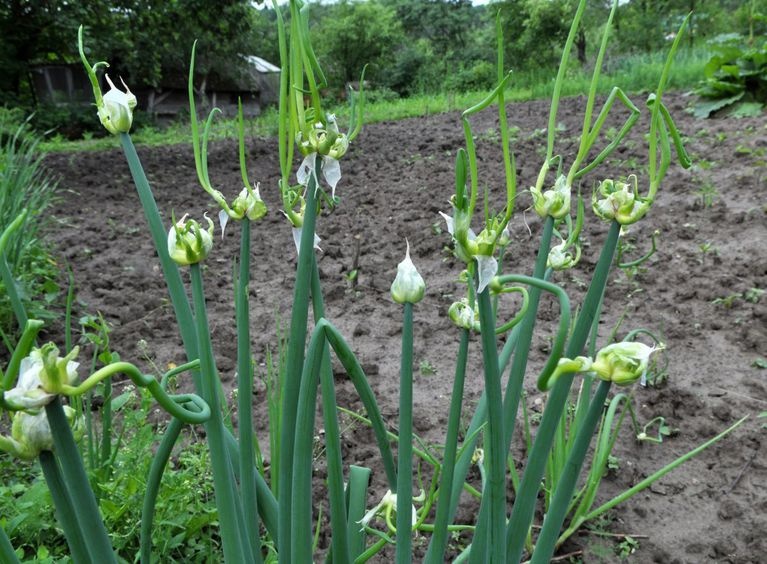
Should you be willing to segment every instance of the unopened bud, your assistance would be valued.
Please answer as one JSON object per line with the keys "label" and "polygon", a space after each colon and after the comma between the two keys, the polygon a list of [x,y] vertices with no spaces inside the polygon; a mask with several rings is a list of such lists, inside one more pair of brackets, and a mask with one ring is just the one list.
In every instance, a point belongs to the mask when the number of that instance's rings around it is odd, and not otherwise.
{"label": "unopened bud", "polygon": [[131,92],[125,83],[122,83],[126,91],[124,92],[116,88],[108,75],[104,75],[110,87],[109,91],[103,95],[102,104],[98,106],[97,112],[102,125],[111,133],[116,134],[129,132],[132,126],[133,112],[137,104],[136,97]]}
{"label": "unopened bud", "polygon": [[397,270],[397,274],[391,288],[391,294],[394,301],[401,304],[408,303],[417,303],[423,298],[425,291],[425,282],[417,270],[410,257],[409,250],[409,243],[407,243],[405,259],[399,263]]}
{"label": "unopened bud", "polygon": [[[42,409],[33,413],[28,413],[21,411],[14,414],[11,430],[11,437],[0,437],[0,448],[23,460],[31,460],[35,458],[44,450],[53,450],[53,439],[48,419],[45,410]],[[64,415],[71,426],[75,420],[75,410],[68,406],[64,406]],[[82,436],[82,430],[75,427],[75,438]]]}

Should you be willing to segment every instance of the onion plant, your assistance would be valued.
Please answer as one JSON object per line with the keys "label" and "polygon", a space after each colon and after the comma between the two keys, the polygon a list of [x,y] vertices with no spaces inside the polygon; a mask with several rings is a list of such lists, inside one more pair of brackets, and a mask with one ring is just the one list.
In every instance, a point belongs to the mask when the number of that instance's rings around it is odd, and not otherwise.
{"label": "onion plant", "polygon": [[[58,520],[76,562],[116,562],[75,441],[83,431],[76,399],[117,373],[148,389],[171,419],[153,459],[143,504],[140,561],[151,563],[154,506],[171,451],[185,424],[206,426],[223,560],[234,564],[265,561],[312,562],[319,551],[318,534],[326,521],[314,515],[313,446],[318,402],[323,417],[329,515],[324,551],[334,563],[366,562],[388,547],[399,564],[413,561],[413,531],[429,535],[426,563],[444,562],[450,533],[471,533],[471,543],[456,560],[483,563],[519,562],[527,553],[533,562],[548,562],[558,546],[585,522],[601,514],[731,432],[741,421],[615,498],[595,508],[596,493],[631,396],[623,391],[611,396],[613,385],[626,388],[644,376],[651,356],[664,345],[647,330],[633,330],[624,339],[601,342],[597,329],[622,227],[646,219],[671,162],[672,144],[681,166],[690,166],[680,135],[662,100],[672,61],[687,21],[681,27],[654,92],[646,102],[650,122],[646,190],[639,191],[640,171],[628,170],[619,178],[590,178],[637,124],[641,111],[618,86],[597,110],[596,91],[616,3],[604,31],[585,108],[576,156],[554,154],[558,103],[572,46],[586,3],[580,0],[563,53],[550,110],[544,158],[533,187],[520,191],[503,90],[513,77],[504,67],[502,32],[498,22],[497,87],[461,115],[466,145],[455,154],[455,189],[445,218],[455,254],[465,267],[459,277],[466,293],[447,311],[458,332],[457,360],[445,440],[438,455],[412,432],[413,338],[417,308],[427,286],[410,257],[409,242],[391,289],[392,299],[403,306],[399,419],[395,428],[383,418],[369,381],[347,341],[326,316],[316,253],[318,224],[324,211],[336,206],[343,159],[362,126],[363,92],[350,92],[350,130],[341,132],[336,117],[324,110],[321,92],[326,80],[311,45],[306,7],[298,0],[289,3],[289,21],[276,9],[281,59],[279,153],[280,177],[277,188],[298,256],[286,350],[279,356],[279,387],[269,398],[271,468],[268,476],[259,462],[260,444],[253,430],[252,397],[254,371],[249,330],[250,239],[267,209],[248,173],[241,107],[239,113],[239,157],[243,188],[217,188],[208,171],[207,152],[210,127],[218,110],[213,108],[202,125],[198,120],[194,84],[195,45],[192,49],[188,86],[195,170],[203,192],[218,204],[221,231],[232,221],[240,225],[241,240],[234,283],[233,314],[237,328],[238,426],[235,433],[225,422],[224,402],[207,315],[202,262],[215,251],[214,221],[192,210],[170,210],[171,225],[165,225],[129,133],[137,101],[126,86],[103,93],[95,70],[108,64],[87,62],[80,30],[80,54],[94,90],[98,116],[107,130],[120,138],[166,282],[188,362],[160,377],[143,374],[135,365],[115,359],[80,380],[71,342],[62,357],[54,344],[35,345],[42,324],[15,307],[23,333],[0,380],[2,408],[13,414],[12,436],[0,438],[0,447],[20,458],[38,458],[52,494]],[[372,428],[389,490],[367,493],[370,470],[344,460],[331,354],[341,363],[366,412],[352,415]],[[535,381],[548,398],[533,441],[529,426],[517,428],[533,335],[542,293],[552,295],[560,312],[549,355]],[[494,104],[498,105],[505,192],[501,209],[480,208],[480,171],[471,124],[474,114]],[[582,253],[579,237],[586,218],[586,203],[581,195],[587,177],[592,179],[591,209],[608,230],[584,300],[574,308],[564,288],[556,282],[557,272],[576,267]],[[512,250],[508,231],[518,200],[528,192],[543,225],[535,267],[529,276],[508,271],[500,256]],[[482,354],[484,392],[472,415],[462,398],[472,335],[477,335]],[[616,136],[600,147],[601,130],[617,102],[629,111]],[[463,490],[478,498],[476,518],[472,523],[453,523]],[[169,395],[166,386],[168,377],[189,371],[196,393]],[[520,476],[509,447],[517,435],[528,444],[526,463]],[[531,527],[543,480],[545,485],[543,526],[536,536]],[[423,465],[431,467],[423,493],[413,496],[413,487]],[[17,561],[6,536],[0,529],[0,553],[7,562]],[[589,472],[578,485],[593,435],[598,438]],[[0,237],[0,254],[23,220],[24,213]],[[519,293],[521,306],[510,312],[500,295]],[[470,464],[479,466],[480,485],[465,482]],[[460,442],[460,420],[471,415],[471,424]],[[190,301],[180,270],[189,269]],[[578,396],[572,400],[571,385],[580,379]]]}

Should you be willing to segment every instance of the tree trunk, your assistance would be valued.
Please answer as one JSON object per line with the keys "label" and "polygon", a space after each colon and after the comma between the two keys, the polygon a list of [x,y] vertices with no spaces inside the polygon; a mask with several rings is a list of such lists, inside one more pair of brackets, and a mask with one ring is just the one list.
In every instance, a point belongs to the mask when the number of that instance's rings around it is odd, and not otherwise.
{"label": "tree trunk", "polygon": [[575,42],[577,51],[577,58],[581,66],[586,66],[586,58],[587,42],[585,32],[581,26],[578,32]]}

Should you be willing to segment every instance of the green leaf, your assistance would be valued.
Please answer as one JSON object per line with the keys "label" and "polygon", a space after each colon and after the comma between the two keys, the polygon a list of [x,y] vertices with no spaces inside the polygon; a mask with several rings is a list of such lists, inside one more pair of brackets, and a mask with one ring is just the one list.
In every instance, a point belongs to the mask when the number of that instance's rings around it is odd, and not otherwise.
{"label": "green leaf", "polygon": [[728,112],[731,117],[739,118],[756,117],[760,116],[764,107],[763,104],[756,102],[742,102],[734,106],[732,110]]}
{"label": "green leaf", "polygon": [[695,105],[693,113],[696,118],[707,118],[713,113],[727,106],[735,103],[743,97],[744,91],[739,94],[731,97],[716,100],[704,101],[700,101]]}
{"label": "green leaf", "polygon": [[134,395],[132,391],[127,391],[111,400],[111,409],[115,412],[120,410],[128,401],[132,399]]}
{"label": "green leaf", "polygon": [[[752,364],[753,367],[760,369],[767,369],[767,359],[763,358],[757,358]],[[765,412],[760,415],[760,417],[767,416],[767,412]]]}

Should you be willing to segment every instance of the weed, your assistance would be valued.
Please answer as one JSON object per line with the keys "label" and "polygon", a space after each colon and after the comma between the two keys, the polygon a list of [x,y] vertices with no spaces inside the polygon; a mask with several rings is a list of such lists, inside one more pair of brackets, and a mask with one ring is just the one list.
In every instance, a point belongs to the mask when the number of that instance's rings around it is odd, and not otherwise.
{"label": "weed", "polygon": [[761,297],[765,292],[766,290],[754,287],[749,289],[743,293],[743,297],[745,301],[755,304],[760,301]]}
{"label": "weed", "polygon": [[714,184],[709,181],[705,181],[701,186],[696,193],[703,208],[708,208],[712,207],[719,197],[719,193]]}
{"label": "weed", "polygon": [[730,310],[733,306],[735,301],[742,298],[744,296],[740,293],[733,293],[726,296],[714,299],[711,303],[715,305],[721,305]]}
{"label": "weed", "polygon": [[425,377],[432,376],[437,374],[437,370],[428,360],[424,359],[419,364],[419,371],[421,376]]}
{"label": "weed", "polygon": [[630,555],[634,554],[639,547],[639,542],[635,539],[630,536],[625,536],[622,541],[618,544],[617,551],[618,556],[622,559],[627,559]]}

